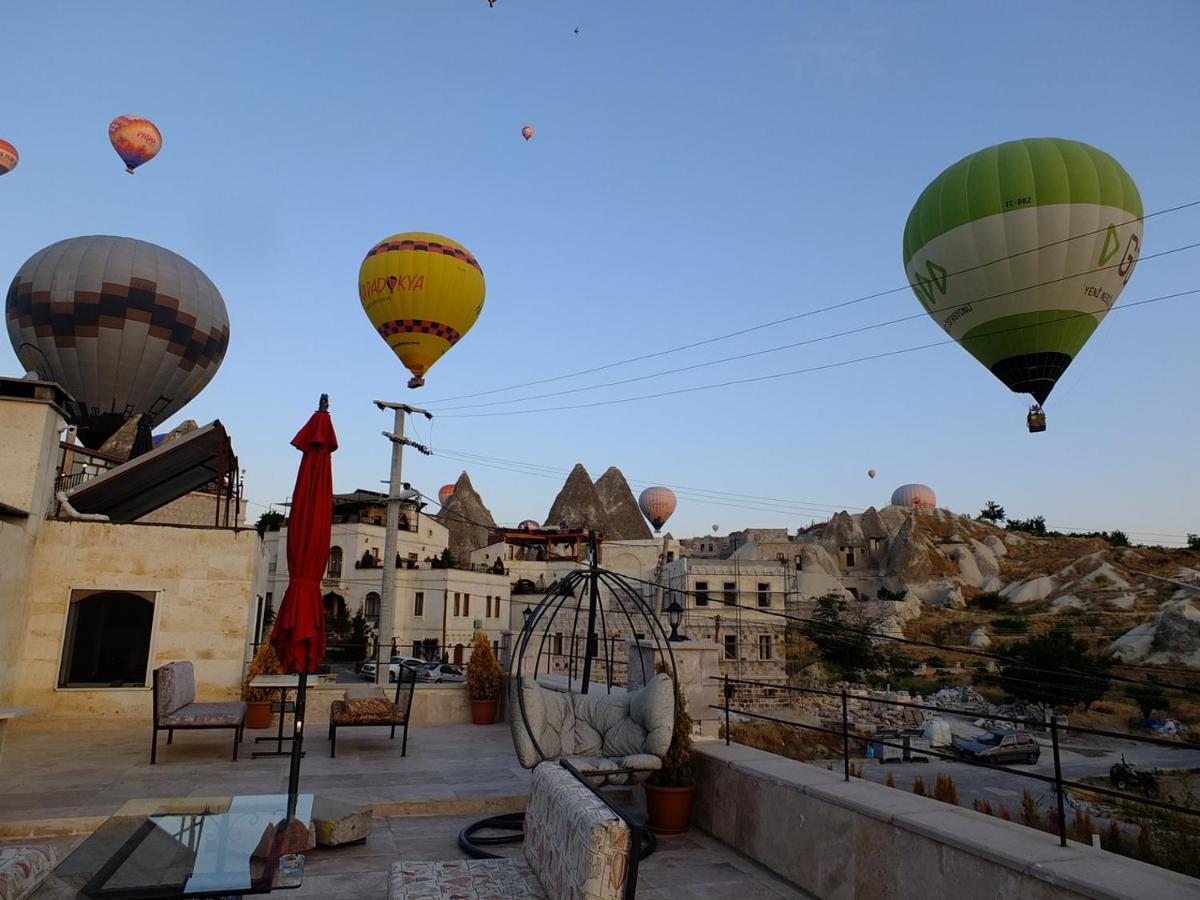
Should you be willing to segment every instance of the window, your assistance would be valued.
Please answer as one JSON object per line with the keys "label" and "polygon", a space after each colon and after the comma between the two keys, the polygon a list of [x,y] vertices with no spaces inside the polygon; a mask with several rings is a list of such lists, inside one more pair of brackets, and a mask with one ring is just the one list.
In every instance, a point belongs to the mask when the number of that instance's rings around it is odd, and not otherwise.
{"label": "window", "polygon": [[341,547],[335,546],[330,549],[327,568],[327,577],[332,578],[338,578],[342,575],[343,553]]}
{"label": "window", "polygon": [[71,591],[63,653],[58,687],[146,687],[154,607],[153,592],[103,591]]}
{"label": "window", "polygon": [[381,598],[379,594],[375,592],[369,592],[364,599],[364,616],[369,620],[377,624],[380,618],[381,604]]}
{"label": "window", "polygon": [[709,603],[708,586],[708,582],[697,581],[695,586],[696,594],[696,606],[707,606]]}
{"label": "window", "polygon": [[734,660],[738,659],[737,635],[728,634],[723,636],[725,659]]}
{"label": "window", "polygon": [[881,543],[881,538],[871,538],[870,546],[872,552],[876,552],[879,550]]}
{"label": "window", "polygon": [[424,607],[424,596],[423,592],[415,592],[413,612],[414,617],[423,617]]}
{"label": "window", "polygon": [[855,548],[849,547],[844,549],[845,555],[845,564],[847,568],[852,568],[856,566]]}
{"label": "window", "polygon": [[735,605],[737,601],[737,585],[733,582],[723,582],[723,601],[724,605],[729,606]]}
{"label": "window", "polygon": [[669,563],[674,561],[675,557],[674,551],[668,551],[667,554],[666,561]]}
{"label": "window", "polygon": [[277,572],[278,558],[276,554],[272,553],[269,559],[268,566],[268,573],[273,574]]}
{"label": "window", "polygon": [[461,592],[456,592],[454,596],[454,616],[456,617],[460,616],[461,612]]}
{"label": "window", "polygon": [[762,660],[772,660],[772,637],[769,635],[759,635],[759,658]]}
{"label": "window", "polygon": [[770,591],[770,587],[769,583],[757,583],[757,603],[759,607],[769,607],[771,604]]}
{"label": "window", "polygon": [[796,554],[794,559],[796,570],[803,570],[803,556],[800,554]]}
{"label": "window", "polygon": [[552,650],[553,654],[561,656],[563,653],[563,637],[562,633],[557,633],[553,637]]}
{"label": "window", "polygon": [[463,596],[463,609],[462,616],[469,618],[470,616],[470,594],[466,592]]}

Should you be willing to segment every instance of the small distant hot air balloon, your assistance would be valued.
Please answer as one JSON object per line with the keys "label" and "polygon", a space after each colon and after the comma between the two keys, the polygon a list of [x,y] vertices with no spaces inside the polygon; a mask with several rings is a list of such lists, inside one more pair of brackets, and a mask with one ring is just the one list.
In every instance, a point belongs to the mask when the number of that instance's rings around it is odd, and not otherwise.
{"label": "small distant hot air balloon", "polygon": [[519,523],[518,528],[525,531],[534,530],[541,528],[541,524],[537,520],[527,519]]}
{"label": "small distant hot air balloon", "polygon": [[711,527],[714,534],[718,532],[719,530],[719,524],[713,524]]}
{"label": "small distant hot air balloon", "polygon": [[653,486],[644,490],[639,497],[638,504],[641,511],[657,533],[670,517],[676,508],[676,497],[673,491],[663,486]]}
{"label": "small distant hot air balloon", "polygon": [[874,479],[876,477],[877,471],[872,468],[867,471],[868,476],[870,479]]}
{"label": "small distant hot air balloon", "polygon": [[135,169],[154,158],[162,147],[162,136],[156,125],[148,119],[136,116],[122,115],[114,119],[109,126],[109,137],[114,149],[126,165],[126,171],[132,175]]}
{"label": "small distant hot air balloon", "polygon": [[445,484],[438,490],[438,498],[440,506],[444,506],[449,499],[455,492],[456,488],[455,484]]}
{"label": "small distant hot air balloon", "polygon": [[10,143],[0,138],[0,175],[6,174],[14,169],[17,165],[19,161],[19,155],[15,147]]}
{"label": "small distant hot air balloon", "polygon": [[466,248],[451,239],[433,233],[411,232],[391,236],[373,246],[360,266],[359,293],[363,308],[374,327],[413,376],[407,384],[411,388],[423,386],[425,373],[474,326],[484,304],[485,282],[480,264]]}
{"label": "small distant hot air balloon", "polygon": [[527,124],[521,129],[521,133],[524,139],[527,141],[531,139],[535,133],[533,128]]}
{"label": "small distant hot air balloon", "polygon": [[899,487],[892,493],[891,504],[898,506],[906,506],[914,508],[936,508],[936,496],[931,488],[922,484],[907,484]]}

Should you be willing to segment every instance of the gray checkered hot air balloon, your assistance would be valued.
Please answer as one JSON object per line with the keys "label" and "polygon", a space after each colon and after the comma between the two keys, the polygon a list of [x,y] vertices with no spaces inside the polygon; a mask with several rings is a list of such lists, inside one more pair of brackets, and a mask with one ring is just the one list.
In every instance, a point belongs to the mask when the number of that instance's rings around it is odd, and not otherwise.
{"label": "gray checkered hot air balloon", "polygon": [[12,346],[27,371],[62,385],[75,401],[70,417],[86,447],[97,448],[129,418],[145,412],[156,425],[180,410],[205,387],[219,368],[229,342],[229,320],[222,297],[207,275],[177,253],[141,240],[109,236],[82,236],[61,241],[36,252],[18,271],[8,290],[4,312]]}

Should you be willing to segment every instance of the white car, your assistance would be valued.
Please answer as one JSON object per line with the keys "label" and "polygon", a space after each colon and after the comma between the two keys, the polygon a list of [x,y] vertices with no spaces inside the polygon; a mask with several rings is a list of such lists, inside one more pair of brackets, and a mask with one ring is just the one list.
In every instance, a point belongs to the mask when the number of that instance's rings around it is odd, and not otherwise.
{"label": "white car", "polygon": [[445,663],[434,663],[425,663],[417,672],[417,680],[426,683],[465,682],[465,676],[461,668]]}
{"label": "white car", "polygon": [[[411,657],[393,656],[390,661],[388,672],[388,683],[395,683],[398,679],[401,666],[414,671],[426,665],[426,661]],[[363,664],[360,669],[360,674],[366,681],[376,681],[376,662],[372,661]]]}

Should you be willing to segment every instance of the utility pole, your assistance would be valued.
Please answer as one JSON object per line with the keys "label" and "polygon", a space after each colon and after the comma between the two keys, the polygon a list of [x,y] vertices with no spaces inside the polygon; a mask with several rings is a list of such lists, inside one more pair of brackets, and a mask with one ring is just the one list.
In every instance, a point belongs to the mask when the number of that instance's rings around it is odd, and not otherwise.
{"label": "utility pole", "polygon": [[381,410],[394,410],[394,431],[381,433],[391,442],[392,447],[386,520],[380,610],[379,637],[377,652],[376,682],[386,684],[390,667],[390,656],[395,633],[395,581],[398,532],[401,504],[404,499],[415,499],[420,496],[401,482],[403,445],[408,445],[425,455],[431,455],[429,448],[404,437],[405,415],[420,414],[431,420],[431,412],[404,404],[376,400],[375,405]]}

